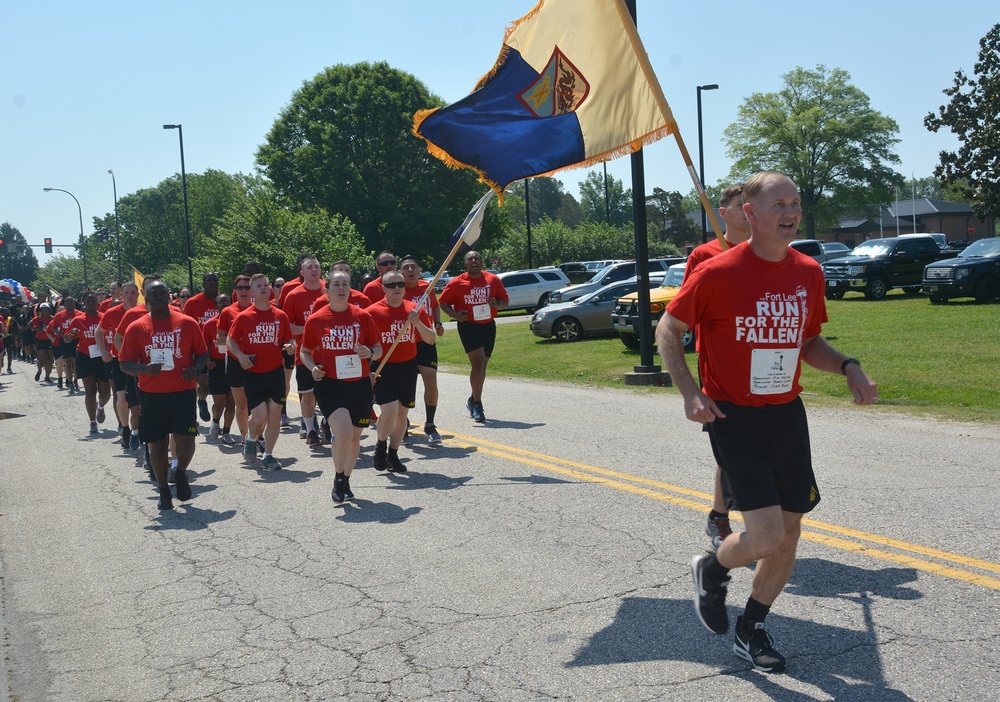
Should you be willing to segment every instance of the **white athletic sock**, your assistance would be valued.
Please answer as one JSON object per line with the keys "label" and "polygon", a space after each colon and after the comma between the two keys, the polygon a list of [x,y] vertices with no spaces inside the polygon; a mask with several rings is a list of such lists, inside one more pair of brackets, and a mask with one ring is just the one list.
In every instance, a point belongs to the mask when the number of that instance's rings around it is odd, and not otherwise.
{"label": "white athletic sock", "polygon": [[303,417],[307,433],[311,432],[316,430],[315,419],[315,415],[308,417]]}

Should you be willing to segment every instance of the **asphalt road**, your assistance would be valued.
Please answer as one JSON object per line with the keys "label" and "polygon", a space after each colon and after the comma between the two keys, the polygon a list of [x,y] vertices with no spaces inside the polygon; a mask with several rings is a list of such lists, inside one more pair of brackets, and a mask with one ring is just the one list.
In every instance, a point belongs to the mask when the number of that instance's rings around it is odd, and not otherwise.
{"label": "asphalt road", "polygon": [[[378,474],[370,467],[374,440],[368,433],[352,485],[359,499],[345,507],[331,503],[332,463],[327,452],[312,454],[294,434],[283,434],[275,453],[286,469],[266,475],[244,466],[236,450],[199,440],[193,468],[194,499],[162,515],[145,471],[115,446],[113,425],[89,439],[82,398],[35,384],[29,366],[15,362],[15,375],[0,375],[0,411],[24,416],[0,420],[0,554],[5,692],[16,702],[190,700],[908,700],[992,700],[1000,683],[1000,572],[995,511],[1000,434],[997,428],[907,418],[879,408],[810,409],[813,447],[823,500],[806,524],[796,573],[767,620],[777,646],[790,660],[787,675],[758,674],[731,653],[731,636],[712,636],[699,625],[691,605],[690,558],[708,545],[703,531],[713,469],[706,437],[684,418],[678,397],[663,390],[597,390],[490,377],[484,401],[488,424],[476,426],[464,412],[466,377],[442,373],[438,424],[447,442],[432,449],[419,434],[401,456],[411,470],[405,475]],[[750,572],[733,572],[729,613],[734,621],[748,594]]]}

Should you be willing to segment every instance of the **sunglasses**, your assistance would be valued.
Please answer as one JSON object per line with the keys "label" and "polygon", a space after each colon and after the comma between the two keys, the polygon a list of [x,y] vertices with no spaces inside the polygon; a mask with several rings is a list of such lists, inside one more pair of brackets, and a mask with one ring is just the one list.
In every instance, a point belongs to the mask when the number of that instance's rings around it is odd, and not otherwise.
{"label": "sunglasses", "polygon": [[383,288],[387,289],[404,288],[405,286],[405,281],[400,281],[396,282],[389,283],[383,282]]}
{"label": "sunglasses", "polygon": [[251,290],[251,286],[247,285],[245,286],[241,286],[239,285],[234,288],[237,290]]}
{"label": "sunglasses", "polygon": [[395,265],[396,261],[394,259],[391,259],[387,260],[383,260],[378,262],[377,266],[382,266]]}
{"label": "sunglasses", "polygon": [[180,299],[187,299],[191,297],[191,295],[179,295]]}

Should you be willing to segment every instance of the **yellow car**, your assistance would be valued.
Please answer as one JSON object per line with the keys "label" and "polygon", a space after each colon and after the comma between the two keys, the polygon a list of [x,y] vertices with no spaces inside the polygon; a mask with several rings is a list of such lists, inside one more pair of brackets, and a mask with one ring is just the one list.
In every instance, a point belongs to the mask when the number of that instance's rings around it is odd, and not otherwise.
{"label": "yellow car", "polygon": [[[631,349],[639,348],[639,333],[638,292],[619,298],[612,314],[612,323],[624,345]],[[650,290],[650,311],[651,329],[655,328],[667,305],[678,292],[683,281],[686,263],[679,263],[669,267],[661,285]],[[695,335],[693,330],[688,330],[681,336],[685,351],[693,351],[695,347]]]}

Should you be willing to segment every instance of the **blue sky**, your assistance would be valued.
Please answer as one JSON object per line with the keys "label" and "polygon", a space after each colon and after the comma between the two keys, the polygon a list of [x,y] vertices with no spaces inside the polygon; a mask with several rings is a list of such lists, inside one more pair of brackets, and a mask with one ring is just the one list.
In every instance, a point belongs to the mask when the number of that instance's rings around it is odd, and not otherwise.
{"label": "blue sky", "polygon": [[[186,171],[252,172],[255,150],[294,91],[328,65],[383,60],[418,77],[448,103],[465,96],[497,57],[506,24],[531,10],[535,0],[344,1],[176,0],[167,3],[102,1],[0,0],[0,220],[12,223],[35,245],[48,235],[58,243],[72,243],[80,228],[75,203],[63,193],[43,193],[43,186],[69,190],[81,201],[85,235],[92,233],[91,218],[114,210],[110,168],[115,171],[119,196],[151,186],[180,171],[177,132],[162,130],[163,123],[183,123]],[[703,93],[706,181],[713,184],[730,170],[720,133],[736,118],[738,106],[752,93],[779,90],[783,74],[795,67],[823,64],[850,72],[853,84],[868,94],[874,108],[898,121],[900,173],[930,176],[940,150],[957,147],[951,134],[930,134],[922,125],[923,116],[940,105],[957,69],[971,73],[980,38],[1000,19],[995,0],[956,0],[946,5],[919,0],[905,4],[849,1],[832,4],[788,1],[696,3],[638,0],[638,29],[693,160],[697,163],[696,85],[718,83],[720,90]],[[686,192],[693,186],[672,137],[645,149],[646,186]],[[557,176],[575,196],[586,171],[575,170]],[[630,185],[628,158],[609,163],[609,172]]]}

